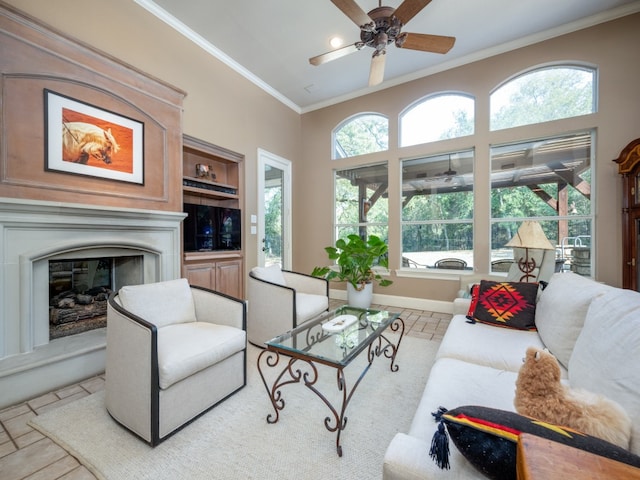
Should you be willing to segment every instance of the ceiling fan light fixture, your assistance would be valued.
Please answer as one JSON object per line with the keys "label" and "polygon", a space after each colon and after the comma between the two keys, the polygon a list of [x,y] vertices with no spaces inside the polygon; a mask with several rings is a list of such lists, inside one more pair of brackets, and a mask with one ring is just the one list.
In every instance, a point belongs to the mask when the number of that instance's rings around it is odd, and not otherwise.
{"label": "ceiling fan light fixture", "polygon": [[333,36],[330,40],[329,44],[330,42],[331,47],[336,48],[338,48],[342,46],[344,42],[343,38],[339,36]]}

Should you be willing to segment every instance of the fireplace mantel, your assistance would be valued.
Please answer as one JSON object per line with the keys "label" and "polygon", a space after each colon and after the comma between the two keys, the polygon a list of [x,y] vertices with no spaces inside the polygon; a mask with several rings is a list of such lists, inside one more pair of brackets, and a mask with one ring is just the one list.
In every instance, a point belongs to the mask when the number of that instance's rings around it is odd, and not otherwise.
{"label": "fireplace mantel", "polygon": [[184,213],[120,208],[107,208],[99,206],[7,198],[0,198],[0,264],[2,268],[0,279],[0,329],[3,340],[0,344],[0,389],[3,393],[0,408],[103,372],[106,339],[104,329],[49,341],[48,326],[48,262],[51,258],[110,255],[143,255],[143,277],[145,283],[172,279],[180,277],[180,223],[184,217]]}

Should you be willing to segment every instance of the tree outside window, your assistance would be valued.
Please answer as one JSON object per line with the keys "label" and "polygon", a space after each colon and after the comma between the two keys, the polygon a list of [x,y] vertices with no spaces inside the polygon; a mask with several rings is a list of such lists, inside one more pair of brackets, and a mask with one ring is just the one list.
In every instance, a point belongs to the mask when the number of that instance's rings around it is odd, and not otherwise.
{"label": "tree outside window", "polygon": [[490,124],[491,130],[496,130],[572,117],[594,113],[596,105],[594,88],[596,73],[594,69],[579,67],[568,67],[549,67],[526,73],[504,84],[492,93],[490,100],[490,109],[491,113]]}
{"label": "tree outside window", "polygon": [[475,103],[472,97],[460,94],[438,94],[426,98],[409,107],[400,117],[400,146],[404,147],[424,143],[470,135],[474,134]]}
{"label": "tree outside window", "polygon": [[456,258],[465,262],[460,264],[448,263],[448,268],[460,269],[471,268],[473,264],[473,175],[474,154],[473,150],[463,151],[402,161],[402,254],[404,267],[427,268],[441,266],[437,261],[449,258]]}
{"label": "tree outside window", "polygon": [[388,150],[388,120],[385,116],[377,114],[360,114],[348,120],[341,125],[334,131],[333,152],[333,158],[337,159]]}
{"label": "tree outside window", "polygon": [[336,238],[345,238],[351,234],[356,234],[365,239],[372,234],[388,242],[388,174],[387,163],[375,165],[335,171],[336,219]]}
{"label": "tree outside window", "polygon": [[499,145],[491,148],[491,217],[492,261],[513,257],[512,250],[504,246],[515,234],[521,222],[525,220],[539,220],[547,237],[557,248],[558,264],[558,269],[578,269],[574,260],[576,250],[581,254],[579,273],[589,274],[592,224],[593,220],[591,179],[592,131],[577,134],[506,145]]}

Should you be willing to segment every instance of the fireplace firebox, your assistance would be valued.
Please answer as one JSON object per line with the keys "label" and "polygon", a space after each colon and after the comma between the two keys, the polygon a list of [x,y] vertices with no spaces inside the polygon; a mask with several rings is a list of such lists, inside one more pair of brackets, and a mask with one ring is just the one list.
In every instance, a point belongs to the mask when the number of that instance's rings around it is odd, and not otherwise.
{"label": "fireplace firebox", "polygon": [[143,256],[125,256],[123,257],[111,257],[49,260],[49,339],[51,340],[106,326],[107,300],[114,289],[126,284],[142,283]]}
{"label": "fireplace firebox", "polygon": [[107,302],[117,280],[126,277],[128,282],[142,283],[142,255],[129,257],[110,257],[54,260],[49,260],[49,340],[76,334],[103,327],[107,325]]}

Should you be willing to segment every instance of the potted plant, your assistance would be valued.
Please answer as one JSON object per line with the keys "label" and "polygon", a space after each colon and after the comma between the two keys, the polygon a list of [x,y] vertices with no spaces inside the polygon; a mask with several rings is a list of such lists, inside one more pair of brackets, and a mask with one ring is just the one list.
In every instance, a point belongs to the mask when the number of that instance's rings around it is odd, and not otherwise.
{"label": "potted plant", "polygon": [[328,280],[347,281],[348,301],[349,305],[362,308],[368,308],[371,303],[373,281],[377,281],[380,286],[389,286],[393,281],[384,278],[378,273],[373,270],[374,265],[388,268],[388,245],[379,237],[372,235],[365,241],[360,236],[353,234],[348,236],[346,240],[341,238],[337,240],[335,246],[324,247],[330,260],[336,260],[337,269],[330,267],[315,267],[312,272],[313,276],[323,277]]}

